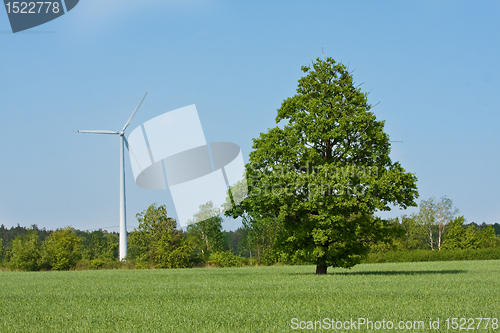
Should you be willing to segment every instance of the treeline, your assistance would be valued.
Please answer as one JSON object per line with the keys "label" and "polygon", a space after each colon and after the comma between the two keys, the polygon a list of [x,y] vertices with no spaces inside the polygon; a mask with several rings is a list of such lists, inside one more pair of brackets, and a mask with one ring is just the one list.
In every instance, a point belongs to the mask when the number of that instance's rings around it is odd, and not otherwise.
{"label": "treeline", "polygon": [[[419,214],[405,216],[392,220],[394,237],[386,242],[373,245],[370,252],[363,262],[368,263],[391,262],[443,261],[458,260],[482,260],[493,259],[500,260],[500,237],[497,232],[500,226],[497,222],[493,225],[482,224],[478,226],[476,223],[464,224],[465,220],[463,216],[456,217],[444,225],[444,230],[442,234],[439,233],[439,225],[427,225],[422,223]],[[441,241],[441,246],[436,245]]]}
{"label": "treeline", "polygon": [[[8,229],[1,225],[0,230],[0,265],[5,269],[30,271],[43,270],[91,269],[104,268],[179,268],[212,266],[223,267],[250,265],[268,265],[281,262],[292,264],[303,263],[292,259],[282,250],[278,251],[273,246],[279,238],[282,226],[273,219],[253,219],[247,216],[243,218],[243,226],[235,231],[223,231],[222,226],[223,221],[218,211],[209,203],[201,209],[214,217],[191,225],[184,231],[178,227],[175,219],[168,217],[166,207],[154,204],[136,216],[140,226],[128,234],[128,259],[123,262],[118,261],[119,234],[100,230],[89,232],[68,227],[54,231],[38,228],[35,224],[28,228],[18,226]],[[489,225],[465,224],[464,216],[457,216],[458,210],[454,209],[450,199],[444,197],[439,200],[431,199],[422,201],[418,213],[388,220],[384,241],[371,244],[370,252],[363,262],[379,262],[484,259],[500,259],[500,224]]]}
{"label": "treeline", "polygon": [[384,244],[374,245],[372,249],[375,252],[383,252],[389,250],[457,250],[489,248],[500,247],[500,238],[497,236],[500,232],[500,226],[497,222],[493,225],[482,224],[478,225],[475,223],[465,224],[465,220],[464,216],[458,216],[458,209],[454,208],[451,200],[443,196],[439,201],[433,198],[421,201],[419,208],[419,212],[408,216],[404,215],[400,218],[389,220],[393,228],[394,238]]}
{"label": "treeline", "polygon": [[18,226],[8,229],[3,224],[0,228],[0,266],[6,269],[27,271],[110,268],[178,268],[212,266],[224,267],[231,266],[239,266],[252,263],[247,259],[237,255],[242,231],[226,232],[222,230],[222,219],[218,211],[210,204],[203,207],[204,213],[214,211],[216,216],[207,220],[191,225],[184,231],[179,228],[175,219],[168,217],[166,207],[154,204],[136,216],[139,223],[138,228],[128,234],[128,256],[125,262],[118,261],[119,238],[117,233],[110,233],[100,230],[89,232],[68,227],[54,231],[40,230],[35,224],[28,228]]}
{"label": "treeline", "polygon": [[7,229],[2,225],[0,229],[0,265],[5,268],[16,270],[32,271],[41,270],[64,270],[76,268],[77,264],[83,264],[87,266],[96,268],[101,266],[106,262],[115,262],[118,254],[118,235],[101,230],[90,232],[84,232],[68,227],[54,231],[40,230],[35,224],[29,228],[18,227]]}
{"label": "treeline", "polygon": [[464,216],[458,216],[458,209],[454,208],[451,200],[445,197],[438,200],[431,198],[420,203],[418,214],[404,215],[400,218],[389,220],[392,236],[385,242],[373,245],[370,252],[363,262],[403,262],[457,260],[471,260],[500,259],[500,224],[488,225],[484,223],[480,225],[474,223],[466,224]]}
{"label": "treeline", "polygon": [[[368,255],[364,258],[362,262],[379,262],[453,260],[466,260],[500,259],[500,224],[496,223],[492,225],[471,223],[466,224],[464,217],[458,215],[458,209],[454,208],[451,200],[445,197],[438,200],[431,198],[427,200],[422,200],[419,207],[419,212],[384,221],[386,226],[385,233],[372,242]],[[273,264],[279,262],[292,263],[303,263],[289,256],[282,246],[279,252],[273,245],[280,240],[282,226],[272,218],[262,218],[256,219],[247,214],[243,216],[243,227],[237,230],[240,235],[237,254],[254,259],[261,264]],[[373,224],[377,220],[373,216]]]}

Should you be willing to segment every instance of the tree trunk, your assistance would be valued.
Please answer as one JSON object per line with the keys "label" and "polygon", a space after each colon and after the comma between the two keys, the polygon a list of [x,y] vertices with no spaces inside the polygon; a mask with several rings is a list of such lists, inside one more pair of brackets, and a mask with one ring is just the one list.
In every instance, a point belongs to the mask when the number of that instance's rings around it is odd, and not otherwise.
{"label": "tree trunk", "polygon": [[316,275],[322,275],[327,274],[327,266],[323,265],[317,265],[316,270]]}
{"label": "tree trunk", "polygon": [[260,248],[258,242],[257,243],[257,261],[259,265],[260,263]]}
{"label": "tree trunk", "polygon": [[441,250],[441,243],[443,231],[441,228],[441,224],[439,227],[438,240],[438,249]]}
{"label": "tree trunk", "polygon": [[429,227],[429,235],[431,250],[434,250],[433,243],[433,238],[432,227],[433,226]]}

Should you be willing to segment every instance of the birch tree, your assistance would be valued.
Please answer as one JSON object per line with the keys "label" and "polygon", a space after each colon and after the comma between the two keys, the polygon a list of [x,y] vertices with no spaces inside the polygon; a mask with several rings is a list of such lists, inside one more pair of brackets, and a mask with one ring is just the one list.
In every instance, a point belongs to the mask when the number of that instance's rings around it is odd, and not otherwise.
{"label": "birch tree", "polygon": [[442,241],[444,232],[447,225],[453,221],[458,213],[458,209],[453,207],[452,200],[444,196],[440,200],[436,205],[435,209],[436,209],[435,215],[436,219],[436,222],[438,226],[438,247],[440,251],[442,247]]}
{"label": "birch tree", "polygon": [[431,250],[434,250],[436,243],[438,250],[441,250],[443,237],[446,226],[452,222],[458,213],[458,209],[453,208],[452,200],[444,196],[438,201],[433,197],[426,200],[422,200],[417,218],[420,223],[427,229],[427,237]]}
{"label": "birch tree", "polygon": [[435,198],[429,198],[431,199],[421,201],[417,218],[419,224],[423,226],[426,230],[427,235],[426,237],[429,243],[431,250],[434,250],[434,246],[435,240],[434,241],[435,218]]}

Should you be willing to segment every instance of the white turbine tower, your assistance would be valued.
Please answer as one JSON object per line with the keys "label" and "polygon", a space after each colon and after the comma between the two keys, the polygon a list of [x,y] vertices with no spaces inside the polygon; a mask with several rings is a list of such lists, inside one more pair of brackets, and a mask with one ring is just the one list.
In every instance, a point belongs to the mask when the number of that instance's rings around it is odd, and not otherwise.
{"label": "white turbine tower", "polygon": [[147,92],[139,104],[133,112],[121,131],[119,132],[107,130],[78,130],[73,132],[81,133],[104,134],[115,134],[120,136],[120,218],[119,241],[119,259],[122,260],[126,258],[127,254],[127,241],[126,218],[126,205],[125,182],[125,168],[124,147],[126,143],[128,147],[127,141],[124,135],[125,130],[129,125],[140,107],[147,94]]}

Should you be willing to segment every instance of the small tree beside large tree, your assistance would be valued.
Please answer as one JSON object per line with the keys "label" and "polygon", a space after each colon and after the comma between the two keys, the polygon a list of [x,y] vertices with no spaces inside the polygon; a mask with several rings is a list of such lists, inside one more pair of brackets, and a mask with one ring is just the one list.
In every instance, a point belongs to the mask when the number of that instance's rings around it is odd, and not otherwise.
{"label": "small tree beside large tree", "polygon": [[187,233],[188,241],[194,249],[197,255],[203,262],[207,262],[211,253],[214,253],[229,250],[228,244],[227,244],[223,233],[221,211],[219,208],[214,206],[213,202],[210,201],[205,204],[199,206],[200,209],[198,213],[194,214],[193,219],[188,222]]}
{"label": "small tree beside large tree", "polygon": [[417,194],[415,175],[406,171],[398,162],[392,162],[389,156],[391,147],[389,137],[384,131],[384,122],[376,120],[366,96],[354,83],[353,78],[347,67],[331,58],[318,59],[310,66],[301,67],[305,75],[299,80],[297,94],[284,100],[278,111],[276,122],[283,124],[270,129],[255,139],[246,169],[250,187],[249,194],[239,206],[228,212],[232,216],[248,214],[255,218],[272,218],[278,221],[281,227],[274,246],[292,259],[316,263],[316,274],[326,274],[328,266],[349,268],[360,262],[373,243],[388,237],[388,222],[374,216],[374,212],[390,210],[391,204],[404,208],[415,205]]}
{"label": "small tree beside large tree", "polygon": [[181,229],[177,229],[177,223],[175,219],[168,216],[166,206],[162,205],[152,204],[144,211],[136,215],[139,224],[130,237],[130,256],[135,259],[137,264],[144,268],[146,263],[148,267],[151,263],[157,268],[183,268],[192,266],[191,256],[194,250],[187,244]]}
{"label": "small tree beside large tree", "polygon": [[[434,248],[434,243],[437,243],[438,249],[442,250],[443,238],[446,227],[452,222],[458,213],[458,209],[453,207],[452,200],[444,196],[438,201],[434,198],[430,198],[429,200],[421,200],[419,212],[417,216],[419,223],[427,229],[427,238],[432,251]],[[435,240],[436,235],[437,239]]]}

